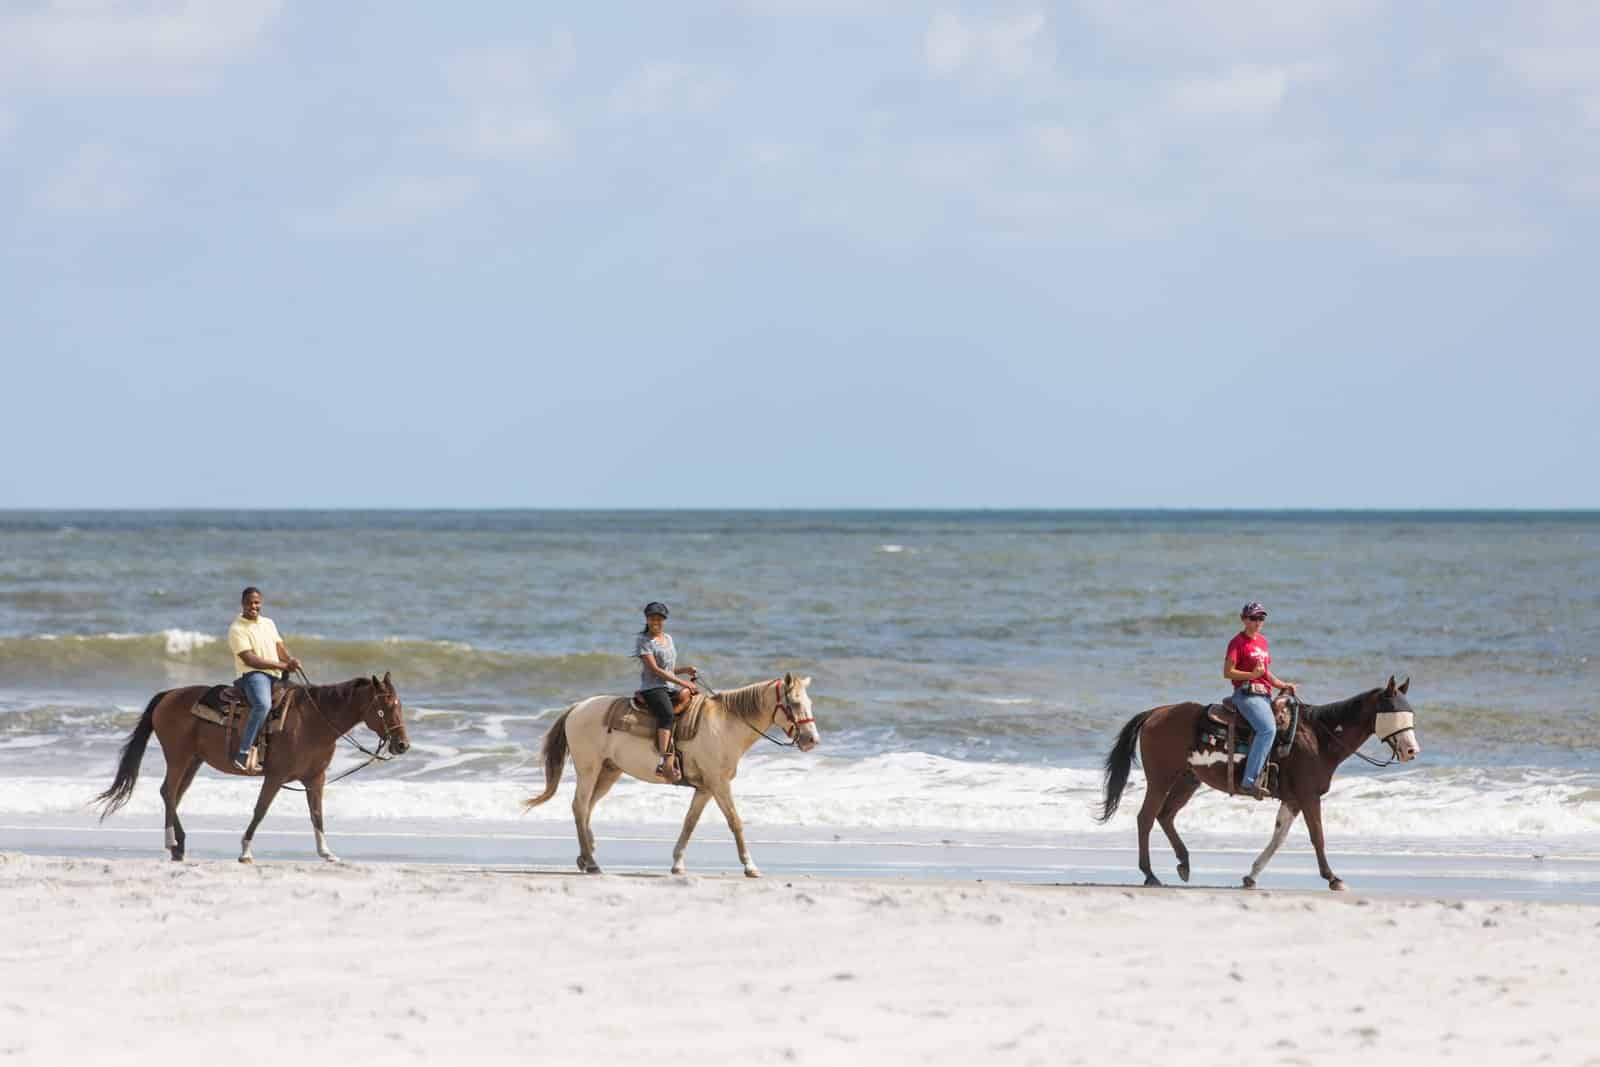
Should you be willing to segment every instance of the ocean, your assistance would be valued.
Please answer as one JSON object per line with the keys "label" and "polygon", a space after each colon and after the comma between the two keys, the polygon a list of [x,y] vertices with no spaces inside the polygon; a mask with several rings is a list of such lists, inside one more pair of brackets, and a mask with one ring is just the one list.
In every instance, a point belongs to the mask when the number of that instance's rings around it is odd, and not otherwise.
{"label": "ocean", "polygon": [[[26,512],[0,512],[0,820],[79,821],[111,778],[120,746],[155,690],[231,679],[224,634],[244,585],[260,586],[268,614],[318,683],[390,671],[405,702],[413,752],[330,789],[330,819],[355,818],[396,830],[419,820],[451,819],[456,828],[506,824],[541,780],[536,750],[552,718],[577,698],[632,690],[639,670],[629,655],[645,601],[666,600],[680,657],[724,689],[791,671],[810,676],[823,744],[809,756],[762,745],[750,753],[734,786],[747,824],[798,834],[1087,842],[1132,853],[1137,773],[1121,815],[1096,824],[1101,762],[1125,719],[1157,703],[1222,697],[1221,656],[1246,599],[1267,604],[1275,671],[1315,704],[1409,677],[1422,758],[1407,767],[1346,763],[1325,806],[1331,850],[1595,857],[1600,842],[1600,513],[1150,512]],[[1202,793],[1179,820],[1184,831],[1265,841],[1274,807]],[[687,794],[630,781],[606,798],[594,825],[676,826]],[[205,772],[185,801],[185,813],[245,821],[250,786]],[[152,742],[135,800],[117,820],[159,839],[160,746]],[[525,824],[559,834],[571,788]]]}

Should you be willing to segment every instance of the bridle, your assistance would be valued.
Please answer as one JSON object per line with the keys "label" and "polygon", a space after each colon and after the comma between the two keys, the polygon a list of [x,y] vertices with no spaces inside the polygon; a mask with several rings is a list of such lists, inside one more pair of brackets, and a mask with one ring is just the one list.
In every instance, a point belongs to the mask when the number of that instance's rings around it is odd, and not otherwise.
{"label": "bridle", "polygon": [[[378,720],[382,728],[376,751],[369,750],[352,736],[350,731],[339,732],[339,737],[368,757],[366,761],[328,780],[328,784],[338,781],[376,762],[385,762],[398,758],[397,754],[384,754],[390,745],[392,735],[403,730],[399,712],[400,702],[395,698],[393,724],[388,713],[389,707],[379,686],[372,702],[379,706]],[[303,668],[297,671],[305,687],[304,694],[312,706],[330,729],[337,731],[332,721],[319,705],[311,691],[313,687]],[[301,791],[291,786],[285,785],[286,790]],[[367,715],[364,710],[359,721],[364,721]]]}
{"label": "bridle", "polygon": [[785,693],[782,679],[778,679],[773,682],[775,693],[774,723],[780,712],[788,721],[788,725],[779,724],[788,740],[781,741],[755,726],[741,716],[735,716],[750,729],[762,738],[780,747],[794,747],[798,744],[797,734],[800,726],[814,723],[815,719],[811,716],[802,717],[796,713],[795,705],[785,700]]}
{"label": "bridle", "polygon": [[1380,740],[1388,745],[1391,751],[1391,757],[1385,760],[1379,761],[1365,755],[1358,750],[1354,754],[1375,767],[1386,767],[1398,761],[1400,754],[1396,738],[1407,731],[1414,730],[1414,713],[1410,711],[1386,711],[1377,713],[1374,726],[1374,733],[1378,735]]}

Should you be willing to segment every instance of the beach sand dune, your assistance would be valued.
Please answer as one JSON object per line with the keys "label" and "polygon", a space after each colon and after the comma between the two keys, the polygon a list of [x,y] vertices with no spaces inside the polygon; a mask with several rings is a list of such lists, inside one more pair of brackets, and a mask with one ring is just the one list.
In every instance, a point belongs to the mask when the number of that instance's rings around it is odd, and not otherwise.
{"label": "beach sand dune", "polygon": [[61,859],[0,853],[0,907],[8,918],[0,955],[0,1062],[28,1064],[613,1063],[634,1057],[705,1063],[1121,1063],[1600,1063],[1600,909],[1582,905],[1361,898],[1355,895],[781,878],[597,876],[506,869]]}

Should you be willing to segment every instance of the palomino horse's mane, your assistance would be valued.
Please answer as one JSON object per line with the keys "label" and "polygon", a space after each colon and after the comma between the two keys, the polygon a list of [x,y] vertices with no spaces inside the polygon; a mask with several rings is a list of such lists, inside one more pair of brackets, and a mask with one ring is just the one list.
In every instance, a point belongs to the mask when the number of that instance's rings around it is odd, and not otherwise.
{"label": "palomino horse's mane", "polygon": [[747,722],[752,722],[762,713],[760,694],[763,689],[772,686],[772,681],[754,683],[734,690],[723,690],[718,693],[718,700],[731,712]]}
{"label": "palomino horse's mane", "polygon": [[1307,720],[1316,725],[1326,728],[1350,724],[1357,716],[1367,701],[1380,691],[1373,689],[1341,701],[1319,705],[1307,705],[1303,710],[1303,714]]}

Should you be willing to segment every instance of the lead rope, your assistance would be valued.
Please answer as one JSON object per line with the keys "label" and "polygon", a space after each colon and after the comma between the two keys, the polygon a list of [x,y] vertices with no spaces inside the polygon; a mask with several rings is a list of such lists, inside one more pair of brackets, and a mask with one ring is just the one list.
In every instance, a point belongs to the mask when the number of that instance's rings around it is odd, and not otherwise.
{"label": "lead rope", "polygon": [[[386,735],[381,739],[375,752],[365,748],[346,731],[338,736],[369,757],[365,762],[343,772],[329,780],[324,784],[333,784],[369,766],[375,762],[386,762],[397,757],[382,754],[388,739]],[[326,725],[334,729],[332,721],[322,709],[310,691],[313,685],[301,667],[297,672],[305,687],[305,695]],[[304,789],[286,783],[281,787],[290,791],[304,792]]]}

